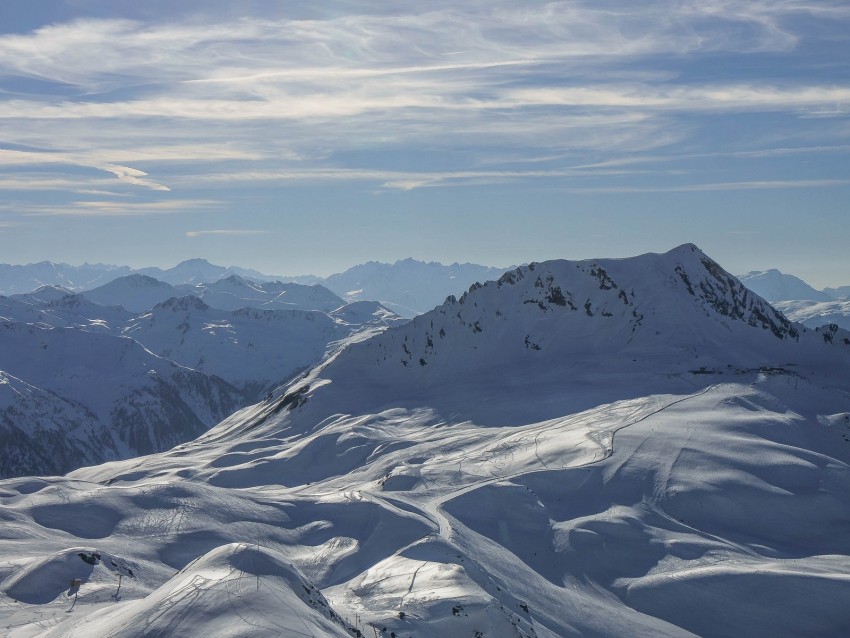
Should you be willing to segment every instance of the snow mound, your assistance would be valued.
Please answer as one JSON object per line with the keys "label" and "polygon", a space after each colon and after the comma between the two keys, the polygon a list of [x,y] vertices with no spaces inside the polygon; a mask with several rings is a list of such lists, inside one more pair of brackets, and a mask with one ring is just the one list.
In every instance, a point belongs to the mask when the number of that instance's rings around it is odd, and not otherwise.
{"label": "snow mound", "polygon": [[76,578],[83,582],[88,581],[94,569],[94,563],[84,561],[80,554],[90,555],[90,548],[71,548],[43,557],[36,557],[26,560],[13,575],[3,581],[0,591],[14,600],[30,604],[47,604],[61,595],[73,589],[72,582]]}
{"label": "snow mound", "polygon": [[146,597],[106,611],[93,614],[69,636],[121,636],[125,638],[160,636],[227,636],[231,638],[295,636],[351,637],[345,621],[330,606],[322,594],[282,555],[272,550],[242,543],[232,543],[214,549],[191,563]]}
{"label": "snow mound", "polygon": [[74,598],[74,605],[78,596],[89,602],[96,598],[118,601],[120,592],[116,586],[119,577],[134,579],[136,566],[122,558],[87,547],[75,547],[58,551],[46,556],[27,557],[15,561],[17,569],[3,581],[0,590],[13,600],[33,605],[46,605],[61,598]]}

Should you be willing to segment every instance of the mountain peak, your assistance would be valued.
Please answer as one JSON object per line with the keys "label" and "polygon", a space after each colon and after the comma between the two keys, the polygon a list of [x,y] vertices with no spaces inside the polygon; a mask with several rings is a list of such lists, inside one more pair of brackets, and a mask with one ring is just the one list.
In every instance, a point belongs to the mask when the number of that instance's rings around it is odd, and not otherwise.
{"label": "mountain peak", "polygon": [[131,274],[114,280],[104,286],[116,286],[123,282],[135,287],[170,287],[170,285],[147,275],[141,274]]}
{"label": "mountain peak", "polygon": [[450,296],[443,305],[365,342],[355,344],[326,364],[328,369],[315,372],[316,378],[368,377],[375,384],[406,388],[403,378],[409,378],[411,393],[419,393],[429,383],[450,384],[477,370],[507,370],[535,378],[537,369],[557,370],[612,369],[655,370],[660,359],[665,373],[677,375],[705,367],[746,369],[793,360],[795,346],[802,336],[817,348],[827,340],[790,321],[693,244],[685,244],[665,253],[650,253],[630,258],[577,261],[557,260],[529,264],[504,273],[498,280],[473,284],[460,298]]}
{"label": "mountain peak", "polygon": [[209,261],[203,258],[191,258],[186,260],[182,261],[175,266],[175,268],[181,267],[185,267],[214,266]]}

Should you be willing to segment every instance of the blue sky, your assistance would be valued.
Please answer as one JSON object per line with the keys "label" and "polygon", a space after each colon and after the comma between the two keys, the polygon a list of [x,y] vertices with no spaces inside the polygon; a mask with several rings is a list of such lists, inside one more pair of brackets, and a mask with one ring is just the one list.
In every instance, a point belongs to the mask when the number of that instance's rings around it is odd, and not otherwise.
{"label": "blue sky", "polygon": [[850,285],[850,3],[839,1],[774,0],[576,1],[293,2],[2,0],[0,18],[0,262],[14,263],[48,260],[169,266],[190,256],[282,274],[328,274],[367,260],[421,259],[506,265],[533,260],[633,255],[693,241],[735,273],[775,266],[819,286]]}

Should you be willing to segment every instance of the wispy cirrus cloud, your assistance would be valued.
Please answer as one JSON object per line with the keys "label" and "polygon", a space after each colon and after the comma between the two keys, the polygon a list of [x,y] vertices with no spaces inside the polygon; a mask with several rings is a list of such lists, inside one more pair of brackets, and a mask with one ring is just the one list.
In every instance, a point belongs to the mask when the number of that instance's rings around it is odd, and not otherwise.
{"label": "wispy cirrus cloud", "polygon": [[[203,176],[203,180],[208,183],[285,181],[316,183],[369,182],[388,190],[410,190],[441,186],[461,186],[471,184],[494,184],[514,181],[559,180],[558,189],[587,193],[644,192],[696,192],[834,187],[850,185],[850,179],[809,179],[771,180],[678,184],[672,185],[588,186],[580,184],[589,177],[596,179],[619,175],[638,176],[645,174],[655,177],[657,172],[646,173],[641,171],[621,169],[611,169],[589,173],[581,167],[573,169],[555,170],[512,170],[422,172],[406,171],[333,169],[321,170],[252,172]],[[671,176],[683,171],[670,171]]]}
{"label": "wispy cirrus cloud", "polygon": [[78,217],[129,217],[159,215],[168,215],[180,213],[192,213],[221,208],[221,202],[214,200],[186,199],[169,199],[161,201],[148,201],[142,202],[106,200],[90,200],[72,201],[65,205],[35,205],[27,207],[19,205],[16,210],[20,214],[27,216]]}
{"label": "wispy cirrus cloud", "polygon": [[234,229],[209,229],[207,230],[199,230],[187,231],[185,234],[186,237],[193,238],[209,236],[255,236],[273,234],[268,230]]}
{"label": "wispy cirrus cloud", "polygon": [[819,189],[835,187],[845,187],[850,185],[850,179],[815,179],[811,180],[799,179],[789,179],[787,180],[771,180],[728,182],[677,184],[679,185],[660,184],[620,186],[586,187],[581,186],[565,187],[561,190],[577,193],[597,194],[626,193],[702,193],[732,191],[807,189]]}
{"label": "wispy cirrus cloud", "polygon": [[[168,187],[148,178],[148,174],[138,169],[107,163],[63,153],[42,153],[0,149],[0,165],[24,166],[58,164],[80,167],[92,168],[112,174],[121,182],[157,191],[170,191]],[[43,184],[35,188],[44,188]]]}
{"label": "wispy cirrus cloud", "polygon": [[[423,4],[370,2],[293,7],[272,4],[260,15],[229,10],[163,14],[162,19],[81,18],[19,34],[0,34],[0,140],[38,150],[0,150],[0,167],[16,171],[0,181],[0,188],[18,190],[61,189],[104,197],[103,210],[121,202],[107,193],[126,189],[139,197],[195,197],[208,185],[233,188],[322,182],[351,183],[395,191],[529,181],[577,179],[591,170],[612,187],[631,187],[620,180],[642,163],[663,182],[671,168],[652,166],[651,156],[697,158],[693,145],[708,143],[711,152],[748,153],[765,145],[757,126],[737,126],[735,137],[711,134],[720,120],[760,114],[783,120],[771,133],[792,131],[805,148],[850,140],[850,132],[827,131],[828,122],[844,122],[850,113],[850,82],[814,71],[805,53],[812,42],[842,41],[850,25],[850,6],[830,0],[652,0],[644,3],[531,1],[524,3],[437,0]],[[419,170],[398,171],[394,162],[400,153],[412,158]],[[49,166],[55,175],[37,177],[19,171],[24,166]],[[112,175],[112,186],[78,170],[82,168]],[[777,61],[799,60],[800,69],[788,72]],[[732,58],[749,60],[750,67],[726,64]],[[70,210],[85,210],[70,199]]]}

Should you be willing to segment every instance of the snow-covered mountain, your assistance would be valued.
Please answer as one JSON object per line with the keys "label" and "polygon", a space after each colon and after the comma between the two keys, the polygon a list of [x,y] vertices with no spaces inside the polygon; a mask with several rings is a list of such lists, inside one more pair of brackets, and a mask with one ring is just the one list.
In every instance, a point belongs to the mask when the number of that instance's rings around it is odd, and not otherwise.
{"label": "snow-covered mountain", "polygon": [[265,310],[286,309],[317,310],[329,312],[343,306],[345,302],[329,290],[319,285],[306,285],[276,281],[264,282],[250,281],[234,275],[208,283],[173,285],[146,275],[134,274],[118,278],[100,287],[80,293],[87,299],[104,306],[120,306],[136,313],[144,312],[169,299],[191,295],[203,300],[206,305],[223,310],[237,310],[241,308],[260,308]]}
{"label": "snow-covered mountain", "polygon": [[319,285],[304,285],[292,283],[250,281],[235,275],[205,283],[172,285],[143,274],[134,274],[116,279],[98,288],[80,294],[101,305],[122,307],[135,313],[142,313],[171,298],[193,295],[203,300],[206,305],[223,310],[236,310],[242,308],[319,310],[323,312],[329,312],[343,306],[345,302],[329,290]]}
{"label": "snow-covered mountain", "polygon": [[[127,266],[119,266],[99,264],[85,264],[77,266],[47,261],[23,265],[0,264],[0,294],[7,295],[26,293],[42,286],[58,286],[74,292],[90,290],[103,286],[116,279],[134,274],[152,278],[173,285],[193,285],[212,282],[234,275],[247,279],[258,281],[276,281],[282,277],[265,275],[255,270],[236,267],[226,267],[214,265],[203,259],[189,259],[167,270],[156,267],[142,268],[134,270]],[[307,276],[294,278],[298,283],[309,284],[319,283],[319,278]]]}
{"label": "snow-covered mountain", "polygon": [[304,285],[295,283],[269,282],[251,282],[235,274],[212,283],[200,284],[192,288],[190,293],[200,298],[209,306],[224,310],[236,310],[247,307],[270,310],[283,309],[317,310],[324,312],[331,312],[347,303],[322,285]]}
{"label": "snow-covered mountain", "polygon": [[41,299],[41,295],[36,292],[25,295],[14,295],[10,297],[0,297],[0,317],[7,321],[35,324],[44,326],[65,328],[72,327],[91,331],[119,333],[128,320],[135,315],[117,306],[101,306],[78,294],[46,295]]}
{"label": "snow-covered mountain", "polygon": [[73,293],[69,289],[56,285],[42,285],[28,293],[21,293],[10,295],[11,298],[19,302],[32,305],[39,305],[57,301]]}
{"label": "snow-covered mountain", "polygon": [[193,258],[182,262],[171,268],[165,269],[153,267],[139,269],[135,272],[176,286],[183,284],[194,285],[213,282],[233,276],[261,281],[272,281],[280,278],[263,274],[255,270],[236,267],[225,267],[212,264],[205,259]]}
{"label": "snow-covered mountain", "polygon": [[62,286],[66,292],[87,292],[88,299],[104,305],[120,305],[133,312],[142,312],[171,297],[193,294],[201,297],[210,306],[231,311],[245,306],[266,308],[293,307],[330,311],[344,304],[334,294],[349,302],[374,300],[379,301],[398,314],[408,318],[435,307],[449,294],[460,295],[471,283],[497,278],[504,270],[473,264],[454,264],[447,266],[434,262],[428,263],[407,259],[391,264],[372,262],[356,266],[326,279],[311,275],[296,277],[269,276],[251,269],[219,266],[197,258],[184,261],[168,270],[155,267],[132,270],[125,266],[82,265],[78,267],[45,262],[23,266],[0,265],[0,294],[26,293],[41,285]]}
{"label": "snow-covered mountain", "polygon": [[353,267],[342,273],[332,275],[324,281],[324,285],[337,294],[351,301],[368,300],[379,301],[398,314],[409,318],[433,308],[451,294],[459,295],[473,283],[498,278],[505,270],[472,264],[454,264],[447,266],[434,262],[423,262],[411,259],[404,259],[391,264],[371,262]]}
{"label": "snow-covered mountain", "polygon": [[[5,465],[0,462],[0,476],[25,473],[61,473],[82,465],[162,450],[193,437],[238,408],[255,401],[297,373],[317,363],[345,339],[363,339],[403,320],[378,304],[367,302],[339,308],[333,316],[318,311],[241,309],[236,311],[213,310],[197,297],[172,298],[139,316],[119,306],[100,306],[82,295],[44,288],[31,294],[0,298],[0,318],[6,326],[5,341],[0,344],[0,369],[8,381],[1,387],[8,395],[3,414]],[[91,438],[103,439],[115,420],[116,436],[127,438],[122,432],[125,425],[158,432],[146,443],[91,445]],[[142,409],[139,397],[151,395],[149,370],[168,380],[154,384],[163,397],[144,400],[150,405]],[[159,431],[170,418],[169,400],[180,403],[174,435]],[[113,410],[92,410],[91,401],[107,396]],[[186,382],[202,388],[195,396],[184,397]],[[128,348],[139,361],[155,363],[132,363],[120,353]],[[51,456],[41,445],[59,446],[64,453]],[[134,288],[121,281],[113,291],[132,293]],[[132,405],[130,422],[118,407]],[[150,300],[144,293],[149,286],[143,284],[140,298]],[[220,408],[201,409],[205,402]],[[44,365],[36,370],[32,366],[39,360]],[[78,388],[75,379],[86,380]]]}
{"label": "snow-covered mountain", "polygon": [[814,328],[831,324],[835,324],[845,329],[850,329],[850,304],[841,297],[850,294],[850,287],[840,288],[827,288],[822,291],[817,291],[799,278],[772,270],[760,272],[752,272],[741,277],[741,281],[751,289],[770,301],[793,321],[799,322],[809,327]]}
{"label": "snow-covered mountain", "polygon": [[181,296],[175,287],[167,283],[146,275],[138,274],[132,274],[115,279],[104,285],[81,293],[86,299],[103,306],[120,306],[133,313],[141,313],[170,298]]}
{"label": "snow-covered mountain", "polygon": [[79,466],[163,450],[197,436],[237,408],[242,398],[237,390],[219,378],[203,374],[157,357],[132,340],[89,331],[3,322],[0,329],[0,476],[18,475],[23,471],[57,475]]}
{"label": "snow-covered mountain", "polygon": [[[405,324],[351,344],[268,399],[231,416],[200,438],[166,453],[78,470],[65,478],[8,480],[0,483],[4,532],[0,537],[0,620],[10,636],[291,635],[478,638],[596,636],[842,636],[850,618],[850,334],[839,329],[813,330],[792,323],[692,245],[626,260],[529,263]],[[118,597],[116,573],[124,574]]]}
{"label": "snow-covered mountain", "polygon": [[338,321],[321,312],[296,310],[263,310],[248,308],[232,311],[219,310],[206,305],[199,297],[187,296],[166,301],[131,321],[123,333],[145,345],[149,350],[194,369],[221,377],[240,389],[251,401],[255,401],[300,371],[320,361],[331,344],[348,336],[358,328]]}
{"label": "snow-covered mountain", "polygon": [[795,276],[783,273],[775,269],[763,271],[753,271],[741,276],[740,281],[757,294],[771,302],[791,300],[805,300],[823,302],[835,299],[825,291],[818,291],[802,280]]}

